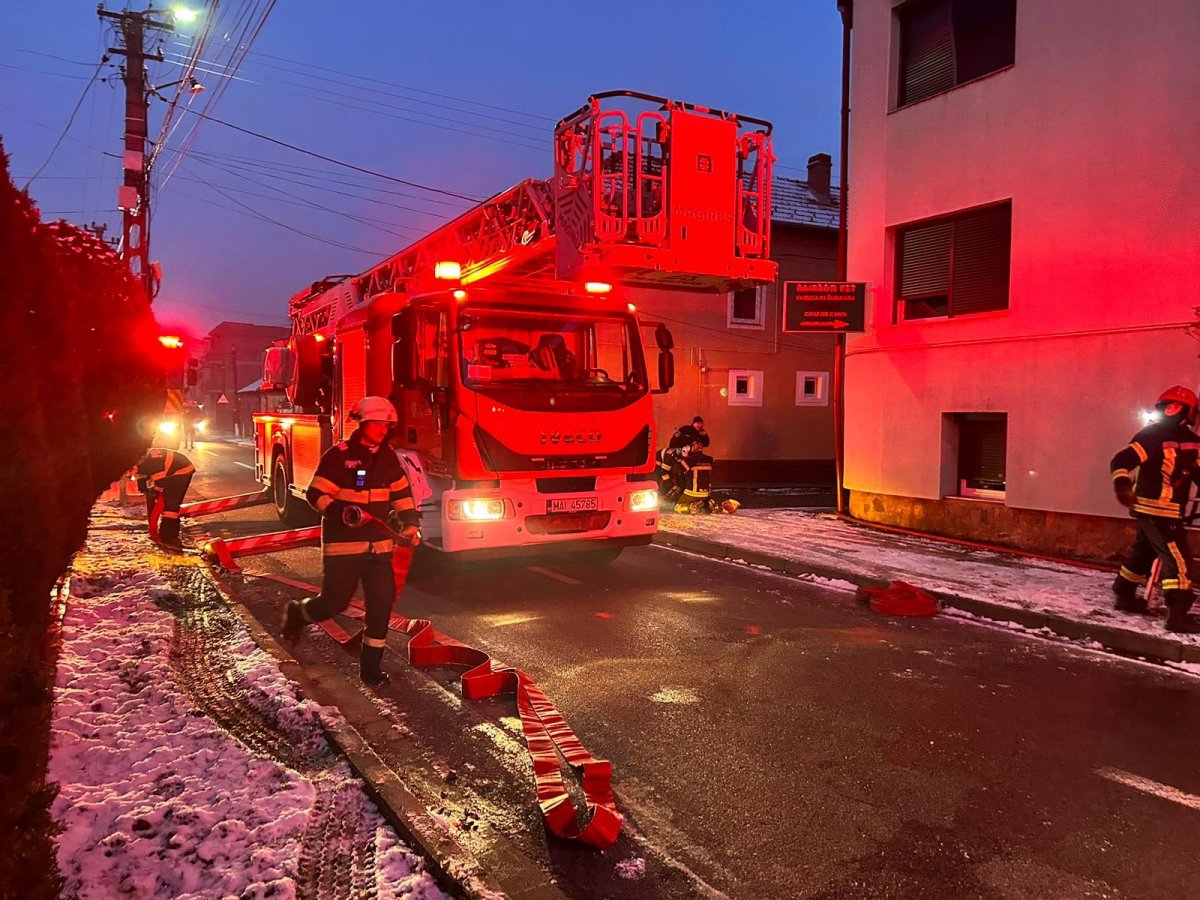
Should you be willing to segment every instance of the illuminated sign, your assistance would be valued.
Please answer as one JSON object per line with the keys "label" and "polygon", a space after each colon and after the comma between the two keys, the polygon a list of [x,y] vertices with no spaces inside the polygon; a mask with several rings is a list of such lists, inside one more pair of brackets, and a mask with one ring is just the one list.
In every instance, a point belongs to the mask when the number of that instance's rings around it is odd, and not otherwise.
{"label": "illuminated sign", "polygon": [[784,333],[802,333],[823,332],[844,333],[865,331],[864,318],[866,283],[785,281],[783,287]]}

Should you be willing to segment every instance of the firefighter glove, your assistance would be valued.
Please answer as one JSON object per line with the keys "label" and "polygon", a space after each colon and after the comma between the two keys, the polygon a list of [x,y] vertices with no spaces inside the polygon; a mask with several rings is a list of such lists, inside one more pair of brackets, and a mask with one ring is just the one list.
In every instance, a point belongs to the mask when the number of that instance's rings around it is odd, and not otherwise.
{"label": "firefighter glove", "polygon": [[1120,480],[1114,486],[1114,488],[1117,500],[1123,505],[1127,507],[1133,507],[1135,500],[1135,494],[1132,486],[1127,480]]}

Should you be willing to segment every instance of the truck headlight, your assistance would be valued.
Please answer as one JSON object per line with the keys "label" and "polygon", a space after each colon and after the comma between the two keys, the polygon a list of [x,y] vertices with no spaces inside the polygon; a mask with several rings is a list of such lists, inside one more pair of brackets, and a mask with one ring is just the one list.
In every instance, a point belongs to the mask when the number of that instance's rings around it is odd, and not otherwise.
{"label": "truck headlight", "polygon": [[165,435],[174,435],[178,429],[175,421],[165,420],[159,423],[158,431]]}
{"label": "truck headlight", "polygon": [[656,509],[658,505],[658,493],[656,489],[634,491],[629,498],[629,509],[633,512],[643,512]]}
{"label": "truck headlight", "polygon": [[455,521],[493,521],[500,520],[506,517],[507,508],[504,499],[455,499],[448,502],[448,517]]}

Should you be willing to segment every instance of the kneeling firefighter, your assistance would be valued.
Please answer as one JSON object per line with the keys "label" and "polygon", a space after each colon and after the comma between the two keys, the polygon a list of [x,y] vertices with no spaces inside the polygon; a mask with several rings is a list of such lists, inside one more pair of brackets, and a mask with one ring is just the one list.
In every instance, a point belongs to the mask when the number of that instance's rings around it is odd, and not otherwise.
{"label": "kneeling firefighter", "polygon": [[289,603],[284,613],[283,636],[293,642],[300,638],[307,624],[333,617],[347,608],[358,584],[362,582],[366,609],[360,668],[360,679],[376,686],[389,680],[381,665],[397,584],[393,571],[393,556],[398,536],[385,523],[394,511],[404,525],[398,537],[413,548],[419,541],[419,519],[408,478],[396,453],[388,446],[389,432],[399,419],[393,404],[383,397],[369,396],[354,404],[349,416],[360,423],[349,439],[329,449],[322,458],[307,490],[307,500],[322,516],[323,583],[319,596]]}
{"label": "kneeling firefighter", "polygon": [[1115,455],[1109,464],[1118,501],[1130,508],[1137,525],[1136,539],[1113,585],[1117,610],[1147,613],[1147,599],[1137,596],[1137,586],[1145,584],[1156,558],[1160,561],[1163,593],[1168,610],[1166,629],[1173,632],[1200,633],[1200,624],[1187,615],[1195,599],[1189,570],[1192,559],[1187,539],[1185,515],[1193,485],[1200,482],[1200,436],[1193,431],[1199,402],[1195,392],[1178,384],[1161,393],[1156,404],[1156,420],[1133,436],[1129,444]]}

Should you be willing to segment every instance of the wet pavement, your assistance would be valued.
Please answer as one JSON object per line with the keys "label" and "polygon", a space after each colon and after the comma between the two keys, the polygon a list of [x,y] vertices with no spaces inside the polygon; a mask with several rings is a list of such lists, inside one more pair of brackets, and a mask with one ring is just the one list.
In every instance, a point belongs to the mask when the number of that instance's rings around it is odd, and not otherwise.
{"label": "wet pavement", "polygon": [[[630,823],[616,847],[600,852],[546,838],[534,800],[532,776],[512,701],[462,702],[455,671],[414,670],[403,661],[404,638],[392,636],[388,665],[395,679],[379,706],[388,761],[414,778],[431,806],[483,860],[523,852],[539,861],[571,896],[891,897],[1190,896],[1200,892],[1187,847],[1200,835],[1200,768],[1193,763],[1200,732],[1200,681],[1165,670],[949,619],[893,620],[873,616],[843,591],[656,547],[630,550],[608,568],[586,568],[562,559],[426,570],[405,589],[399,612],[432,619],[439,629],[533,675],[594,756],[612,759],[618,804]],[[203,454],[194,494],[211,497],[249,489],[245,449],[215,447]],[[247,561],[247,568],[313,581],[320,576],[317,550],[300,550]],[[271,627],[291,589],[249,578],[236,596]],[[331,664],[353,678],[355,659],[316,631],[295,653],[303,665]],[[267,506],[203,523],[215,535],[278,529]]]}

